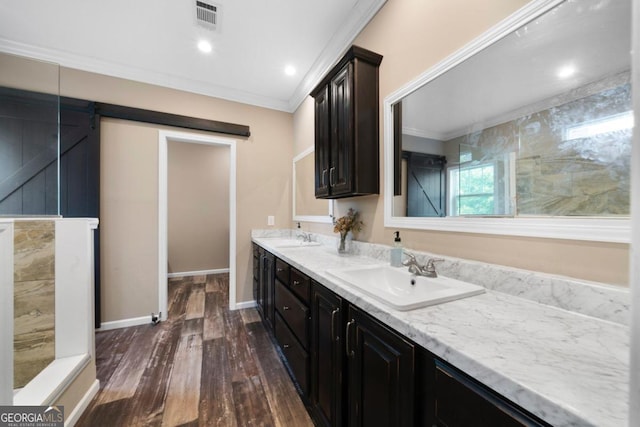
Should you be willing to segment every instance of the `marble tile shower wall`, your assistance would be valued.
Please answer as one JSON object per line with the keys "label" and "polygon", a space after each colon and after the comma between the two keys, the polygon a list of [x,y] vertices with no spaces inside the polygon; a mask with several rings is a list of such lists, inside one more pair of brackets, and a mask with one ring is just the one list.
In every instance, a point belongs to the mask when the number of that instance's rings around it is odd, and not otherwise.
{"label": "marble tile shower wall", "polygon": [[55,358],[55,320],[55,221],[33,221],[16,221],[14,225],[14,389],[23,387]]}
{"label": "marble tile shower wall", "polygon": [[591,135],[571,136],[570,130],[615,118],[632,110],[630,76],[628,71],[575,90],[564,96],[552,99],[553,107],[529,113],[510,121],[489,128],[453,139],[446,142],[457,155],[459,146],[473,155],[474,160],[485,164],[502,161],[505,153],[516,153],[515,170],[517,209],[516,215],[585,215],[590,216],[629,215],[631,142],[632,133],[630,128]]}
{"label": "marble tile shower wall", "polygon": [[[444,262],[438,264],[438,271],[441,275],[480,285],[488,289],[523,298],[547,305],[628,326],[630,322],[630,294],[628,289],[610,285],[579,280],[566,277],[450,257],[407,249],[410,253],[414,253],[421,263],[425,263],[430,257],[444,258]],[[382,262],[388,262],[391,246],[356,241],[352,241],[349,256],[364,256],[376,259]],[[296,230],[252,230],[252,237],[275,237],[296,238]],[[330,250],[337,248],[338,238],[314,233],[312,239],[326,245]]]}

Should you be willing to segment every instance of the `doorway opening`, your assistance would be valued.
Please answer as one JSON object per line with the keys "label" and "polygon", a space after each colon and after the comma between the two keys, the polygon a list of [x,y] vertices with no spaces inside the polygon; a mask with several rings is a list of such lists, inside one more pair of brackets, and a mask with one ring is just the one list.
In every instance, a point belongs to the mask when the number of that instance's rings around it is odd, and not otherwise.
{"label": "doorway opening", "polygon": [[207,145],[228,147],[229,165],[229,307],[232,311],[237,308],[236,299],[236,166],[236,140],[218,136],[210,136],[191,133],[168,131],[160,131],[158,145],[158,172],[159,176],[158,211],[158,287],[160,320],[166,320],[168,309],[168,142],[175,142]]}

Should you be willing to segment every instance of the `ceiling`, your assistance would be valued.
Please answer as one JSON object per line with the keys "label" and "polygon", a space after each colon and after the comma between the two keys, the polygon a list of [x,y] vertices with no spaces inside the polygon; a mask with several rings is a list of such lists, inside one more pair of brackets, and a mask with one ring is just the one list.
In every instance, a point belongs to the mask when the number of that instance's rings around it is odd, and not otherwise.
{"label": "ceiling", "polygon": [[[59,1],[0,1],[0,51],[58,63],[63,66],[139,81],[293,113],[323,76],[340,57],[386,0],[225,0],[203,1],[218,6],[218,24],[214,31],[196,22],[195,0],[65,0]],[[208,40],[214,48],[208,55],[199,51],[196,44],[203,39]],[[296,72],[292,77],[283,71],[287,65],[295,66]]]}
{"label": "ceiling", "polygon": [[[484,129],[557,104],[568,92],[628,71],[631,65],[631,0],[581,0],[565,2],[428,82],[403,100],[403,131],[408,134],[444,141],[469,133],[473,130]],[[566,79],[558,77],[558,70],[567,65],[573,66],[576,72]]]}

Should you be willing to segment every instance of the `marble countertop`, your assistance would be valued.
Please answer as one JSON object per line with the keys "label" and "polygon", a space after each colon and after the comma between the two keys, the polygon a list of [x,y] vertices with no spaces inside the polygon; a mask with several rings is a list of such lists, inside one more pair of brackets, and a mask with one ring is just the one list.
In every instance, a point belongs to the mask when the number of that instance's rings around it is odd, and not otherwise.
{"label": "marble countertop", "polygon": [[333,246],[314,246],[299,248],[278,248],[272,245],[274,239],[253,237],[253,241],[376,318],[522,407],[555,426],[626,426],[628,422],[629,328],[624,325],[580,314],[489,289],[484,294],[438,305],[405,312],[395,310],[326,274],[327,269],[387,263],[375,258],[355,255],[339,256]]}

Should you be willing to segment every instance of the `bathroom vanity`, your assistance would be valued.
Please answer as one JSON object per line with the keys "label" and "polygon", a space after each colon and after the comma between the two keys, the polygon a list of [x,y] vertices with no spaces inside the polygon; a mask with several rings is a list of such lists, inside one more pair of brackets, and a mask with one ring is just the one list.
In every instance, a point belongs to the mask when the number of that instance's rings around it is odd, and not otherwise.
{"label": "bathroom vanity", "polygon": [[[275,280],[272,332],[304,401],[318,425],[438,425],[445,426],[570,425],[617,426],[627,424],[628,328],[624,325],[572,312],[489,289],[483,294],[413,310],[399,311],[334,277],[327,270],[382,265],[385,247],[363,244],[382,257],[378,259],[367,256],[338,256],[334,246],[283,246],[284,239],[253,237],[254,251],[271,254],[275,259],[273,270],[262,277],[256,277],[258,286],[269,292],[268,284],[271,277]],[[463,276],[464,261],[448,260],[442,271],[452,272],[451,265],[457,263]],[[478,275],[492,275],[487,269],[477,268]],[[520,274],[533,274],[514,271],[512,277],[518,279]],[[502,280],[498,274],[492,274],[494,282]],[[573,299],[585,297],[578,292]]]}

